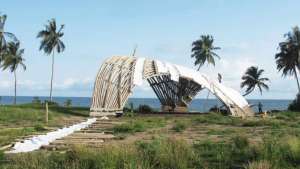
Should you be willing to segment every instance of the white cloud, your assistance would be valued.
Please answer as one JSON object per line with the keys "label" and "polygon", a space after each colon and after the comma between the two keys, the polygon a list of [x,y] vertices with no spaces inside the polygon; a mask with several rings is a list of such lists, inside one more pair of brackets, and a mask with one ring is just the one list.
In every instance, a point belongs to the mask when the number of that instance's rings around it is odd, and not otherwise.
{"label": "white cloud", "polygon": [[[68,78],[60,82],[56,81],[53,85],[53,90],[54,96],[56,92],[58,94],[56,95],[66,96],[70,94],[76,96],[76,94],[84,93],[84,96],[90,96],[91,92],[92,92],[93,80],[92,78]],[[28,96],[37,95],[48,95],[50,87],[50,83],[49,82],[45,82],[29,80],[25,79],[27,80],[19,80],[17,84],[18,91],[19,95],[30,95]],[[13,79],[11,80],[1,80],[0,83],[0,91],[1,95],[13,95],[14,83]]]}

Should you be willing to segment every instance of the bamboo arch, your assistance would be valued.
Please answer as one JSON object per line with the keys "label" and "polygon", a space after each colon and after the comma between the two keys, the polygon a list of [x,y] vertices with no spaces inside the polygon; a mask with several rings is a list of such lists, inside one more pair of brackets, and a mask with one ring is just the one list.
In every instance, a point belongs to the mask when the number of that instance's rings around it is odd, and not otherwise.
{"label": "bamboo arch", "polygon": [[207,76],[194,70],[177,65],[155,60],[124,56],[114,56],[107,59],[102,65],[97,75],[94,86],[94,89],[90,111],[90,116],[100,116],[113,115],[122,110],[129,96],[132,92],[134,86],[142,84],[144,80],[148,81],[159,100],[163,111],[186,112],[189,104],[199,91],[206,88],[224,103],[230,111],[233,116],[252,116],[253,112],[248,103],[239,93],[234,90],[223,85],[216,81],[212,80]]}

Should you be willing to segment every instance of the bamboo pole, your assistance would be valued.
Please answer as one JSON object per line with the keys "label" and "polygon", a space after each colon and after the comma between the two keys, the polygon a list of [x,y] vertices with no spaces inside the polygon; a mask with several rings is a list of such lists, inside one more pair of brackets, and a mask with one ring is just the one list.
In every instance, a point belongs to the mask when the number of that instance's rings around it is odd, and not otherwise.
{"label": "bamboo pole", "polygon": [[46,109],[45,120],[46,124],[48,124],[48,101],[45,102],[46,107],[45,105]]}

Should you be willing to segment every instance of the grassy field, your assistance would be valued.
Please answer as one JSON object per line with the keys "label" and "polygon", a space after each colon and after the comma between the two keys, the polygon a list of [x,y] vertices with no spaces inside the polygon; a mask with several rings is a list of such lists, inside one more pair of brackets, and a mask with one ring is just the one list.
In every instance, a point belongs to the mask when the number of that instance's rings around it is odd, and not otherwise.
{"label": "grassy field", "polygon": [[88,108],[70,108],[54,106],[49,106],[49,121],[47,125],[45,122],[45,110],[44,106],[37,104],[26,104],[28,105],[8,106],[0,106],[0,147],[10,143],[16,139],[25,136],[31,135],[44,132],[51,130],[80,121],[86,118],[89,112]]}
{"label": "grassy field", "polygon": [[[300,113],[296,112],[280,112],[269,116],[265,118],[256,117],[248,119],[244,119],[225,116],[216,113],[212,113],[203,115],[136,115],[132,114],[111,120],[123,122],[112,127],[103,129],[117,135],[116,139],[106,142],[102,148],[91,148],[78,145],[72,147],[67,151],[59,152],[42,150],[30,153],[0,156],[2,163],[1,168],[81,168],[143,168],[147,169],[166,168],[172,169],[181,168],[198,168],[225,169],[230,168],[263,169],[274,168],[293,169],[300,168]],[[28,130],[30,129],[36,131],[37,125],[42,124],[43,118],[43,109],[39,107],[26,106],[22,107],[6,107],[6,109],[16,110],[21,109],[1,118],[0,123],[3,129],[7,126],[12,127],[14,123]],[[69,118],[79,120],[87,115],[87,109],[66,108],[54,107],[51,110],[51,117],[48,127],[63,125]],[[32,112],[31,118],[25,116],[20,112]],[[12,114],[17,112],[22,115],[16,116]],[[14,117],[23,117],[21,120]]]}

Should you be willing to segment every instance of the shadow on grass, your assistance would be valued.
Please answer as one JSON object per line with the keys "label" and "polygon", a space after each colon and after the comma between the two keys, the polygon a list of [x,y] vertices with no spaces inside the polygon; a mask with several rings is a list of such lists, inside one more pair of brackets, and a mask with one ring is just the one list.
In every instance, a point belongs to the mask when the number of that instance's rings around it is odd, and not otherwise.
{"label": "shadow on grass", "polygon": [[85,107],[65,107],[55,106],[51,106],[48,108],[52,111],[54,111],[58,113],[73,115],[77,116],[88,117],[89,115],[89,108]]}

